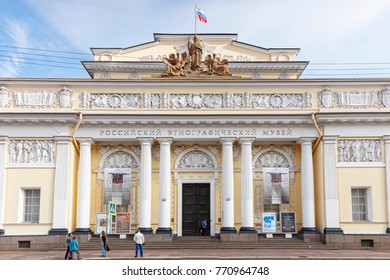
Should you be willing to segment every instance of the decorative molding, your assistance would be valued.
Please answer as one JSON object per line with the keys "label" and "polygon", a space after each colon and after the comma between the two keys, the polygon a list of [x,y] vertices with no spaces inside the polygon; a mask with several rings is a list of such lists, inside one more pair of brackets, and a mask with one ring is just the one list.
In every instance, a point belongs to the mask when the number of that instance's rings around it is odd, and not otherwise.
{"label": "decorative molding", "polygon": [[318,92],[319,96],[318,97],[319,102],[319,106],[323,108],[333,108],[334,106],[335,99],[334,94],[335,93],[328,88],[326,88],[323,90]]}
{"label": "decorative molding", "polygon": [[252,107],[255,109],[293,109],[310,108],[312,107],[311,100],[311,94],[307,92],[303,94],[297,93],[299,94],[252,94]]}
{"label": "decorative molding", "polygon": [[55,141],[51,140],[11,140],[9,144],[9,163],[13,165],[24,164],[55,164]]}
{"label": "decorative molding", "polygon": [[379,92],[379,98],[381,107],[390,108],[390,89],[388,86],[380,91]]}
{"label": "decorative molding", "polygon": [[186,153],[186,154],[182,156],[177,166],[178,166],[179,169],[206,169],[213,168],[217,167],[214,164],[213,160],[209,155],[202,151],[198,150],[193,150]]}
{"label": "decorative molding", "polygon": [[55,102],[56,98],[55,97],[55,93],[50,91],[21,91],[19,92],[14,92],[13,95],[13,103],[15,107],[34,108],[46,108],[55,107]]}
{"label": "decorative molding", "polygon": [[342,108],[353,108],[357,109],[366,108],[370,108],[377,107],[377,93],[373,91],[372,92],[362,91],[364,92],[355,91],[351,91],[349,92],[338,92],[337,94],[337,98],[338,106]]}
{"label": "decorative molding", "polygon": [[337,142],[338,158],[338,162],[382,162],[382,148],[381,139],[339,139]]}
{"label": "decorative molding", "polygon": [[170,108],[177,109],[218,109],[222,108],[223,102],[223,94],[170,94]]}

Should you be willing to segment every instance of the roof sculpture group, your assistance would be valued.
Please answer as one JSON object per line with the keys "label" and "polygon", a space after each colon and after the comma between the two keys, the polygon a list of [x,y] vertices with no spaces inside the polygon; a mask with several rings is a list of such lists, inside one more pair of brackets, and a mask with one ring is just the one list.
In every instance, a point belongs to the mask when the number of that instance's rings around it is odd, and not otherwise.
{"label": "roof sculpture group", "polygon": [[163,59],[166,66],[165,70],[161,75],[162,77],[177,76],[187,76],[187,74],[194,72],[206,73],[210,75],[228,76],[232,75],[228,68],[228,61],[225,59],[220,59],[215,53],[206,55],[203,63],[203,67],[201,66],[202,62],[203,49],[201,44],[196,34],[193,39],[189,39],[187,44],[188,52],[177,52],[176,55],[172,52],[168,57]]}

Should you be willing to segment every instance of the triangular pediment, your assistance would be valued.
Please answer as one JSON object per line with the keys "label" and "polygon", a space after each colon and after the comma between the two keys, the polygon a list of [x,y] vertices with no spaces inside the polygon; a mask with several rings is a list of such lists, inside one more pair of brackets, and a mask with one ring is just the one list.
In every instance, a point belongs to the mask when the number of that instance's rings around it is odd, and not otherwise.
{"label": "triangular pediment", "polygon": [[[296,48],[265,48],[241,42],[237,40],[237,34],[196,34],[203,46],[203,55],[216,53],[222,58],[228,58],[230,62],[239,61],[295,61],[298,53],[300,49]],[[171,53],[188,51],[187,44],[190,39],[193,38],[194,34],[154,34],[154,41],[149,42],[142,44],[125,48],[91,48],[96,61],[161,61],[163,57],[167,57]]]}
{"label": "triangular pediment", "polygon": [[[237,41],[238,37],[235,33],[209,34],[196,34],[197,38],[202,46],[202,52],[201,56],[202,70],[208,55],[212,56],[216,55],[220,60],[224,60],[230,71],[229,76],[237,78],[244,78],[259,79],[263,78],[270,79],[281,78],[283,79],[298,78],[308,63],[296,61],[300,48],[266,48]],[[125,48],[90,48],[94,56],[94,61],[86,61],[82,62],[87,70],[93,78],[106,79],[135,79],[160,78],[162,73],[165,71],[167,58],[181,54],[185,52],[190,54],[189,47],[189,43],[193,42],[194,34],[167,34],[155,33],[153,41]],[[191,72],[191,75],[185,75],[183,76],[199,77],[198,73]],[[183,78],[181,74],[175,78]]]}

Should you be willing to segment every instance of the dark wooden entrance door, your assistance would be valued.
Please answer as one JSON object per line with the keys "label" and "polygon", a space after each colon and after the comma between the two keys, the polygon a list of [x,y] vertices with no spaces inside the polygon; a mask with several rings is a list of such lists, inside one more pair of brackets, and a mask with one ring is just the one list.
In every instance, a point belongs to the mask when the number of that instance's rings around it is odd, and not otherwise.
{"label": "dark wooden entrance door", "polygon": [[210,235],[209,227],[210,213],[210,184],[206,183],[193,183],[189,184],[182,184],[182,191],[183,195],[182,200],[182,236],[195,236],[200,235],[200,224],[203,219],[206,218],[208,222],[208,228],[205,235]]}

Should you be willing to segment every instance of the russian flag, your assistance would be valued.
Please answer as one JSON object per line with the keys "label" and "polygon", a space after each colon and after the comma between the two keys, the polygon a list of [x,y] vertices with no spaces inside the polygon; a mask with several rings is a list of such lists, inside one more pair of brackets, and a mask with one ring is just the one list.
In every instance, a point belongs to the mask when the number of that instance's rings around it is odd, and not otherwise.
{"label": "russian flag", "polygon": [[196,18],[202,22],[206,23],[207,21],[207,19],[204,12],[197,7],[196,8]]}

